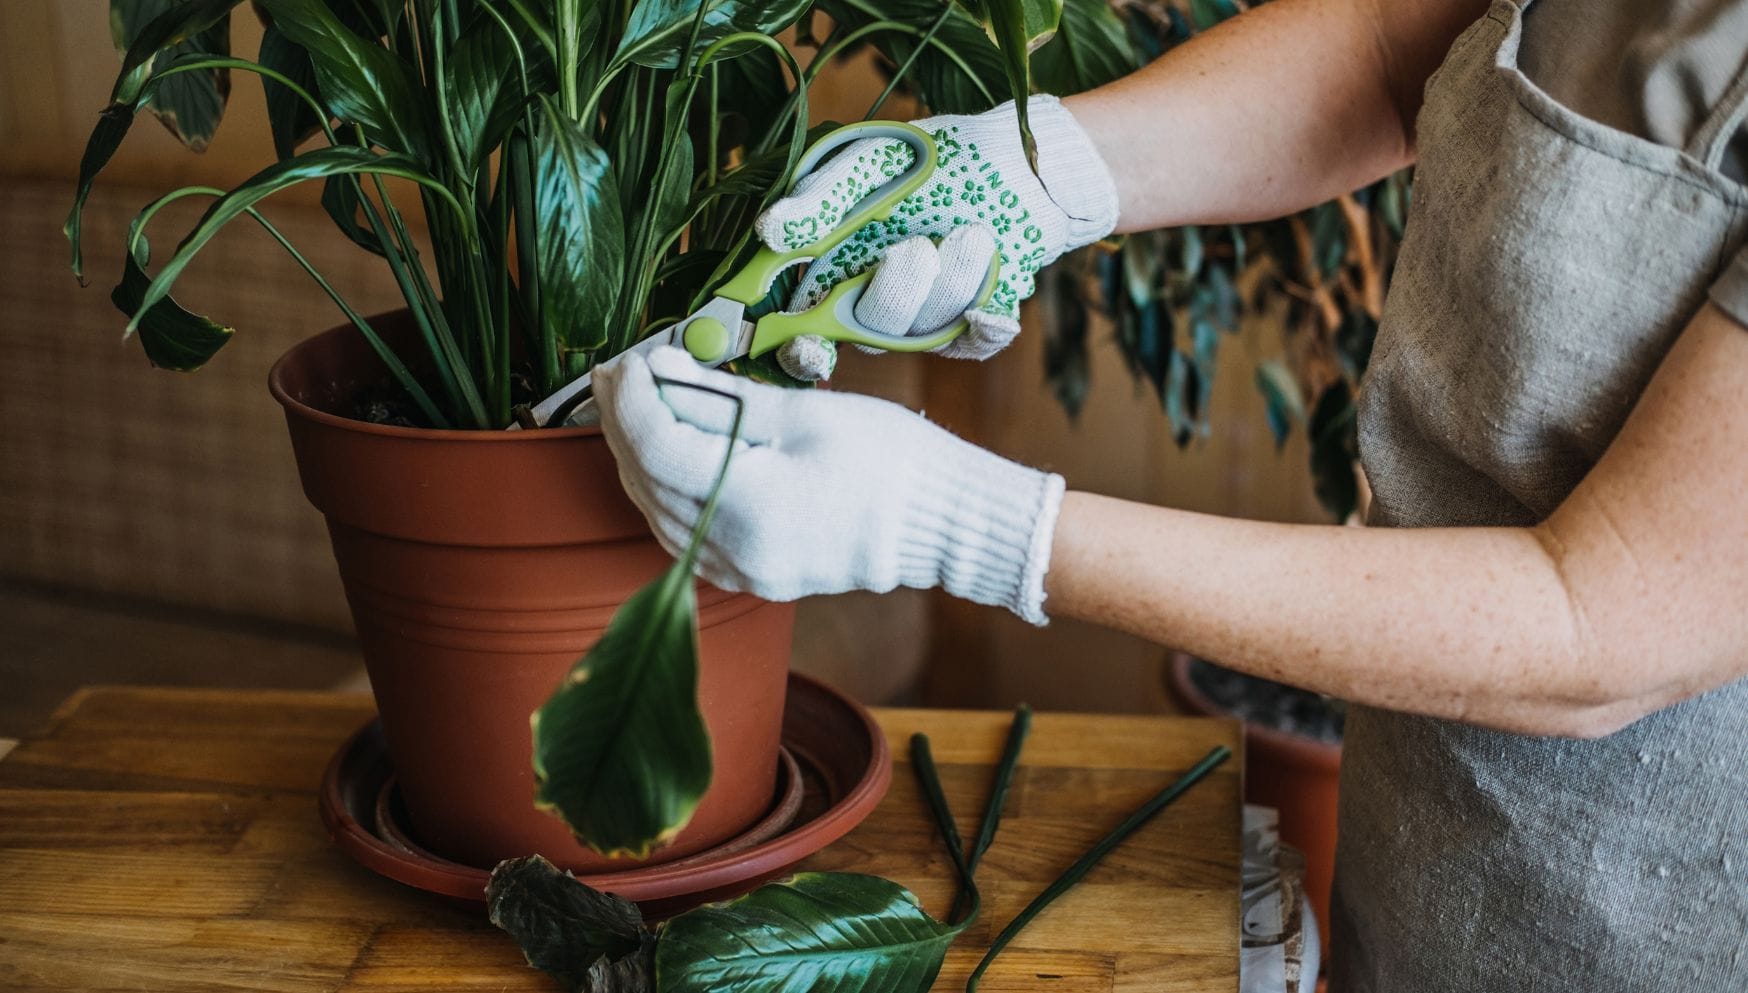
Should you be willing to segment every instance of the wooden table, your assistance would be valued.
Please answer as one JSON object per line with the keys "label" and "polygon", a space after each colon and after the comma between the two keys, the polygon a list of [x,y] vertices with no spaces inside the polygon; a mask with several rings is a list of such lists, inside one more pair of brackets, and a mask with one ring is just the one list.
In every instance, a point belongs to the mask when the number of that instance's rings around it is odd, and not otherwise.
{"label": "wooden table", "polygon": [[[0,763],[0,991],[125,991],[553,991],[557,985],[525,966],[514,944],[475,913],[368,873],[329,845],[316,813],[314,792],[331,752],[373,709],[368,697],[312,693],[102,688],[81,691],[64,704],[47,734],[23,742]],[[994,933],[1092,841],[1219,743],[1236,756],[1145,827],[1035,923],[986,976],[984,991],[1236,991],[1239,950],[1240,738],[1237,724],[1204,719],[1040,714],[1025,752],[1002,828],[979,873],[985,912],[949,956],[936,990],[958,990]],[[807,862],[807,869],[877,872],[908,886],[937,915],[951,902],[953,875],[909,768],[900,762],[887,800],[858,830]],[[912,731],[927,731],[962,832],[972,838],[1009,715],[992,712],[884,710],[877,713],[901,760]]]}

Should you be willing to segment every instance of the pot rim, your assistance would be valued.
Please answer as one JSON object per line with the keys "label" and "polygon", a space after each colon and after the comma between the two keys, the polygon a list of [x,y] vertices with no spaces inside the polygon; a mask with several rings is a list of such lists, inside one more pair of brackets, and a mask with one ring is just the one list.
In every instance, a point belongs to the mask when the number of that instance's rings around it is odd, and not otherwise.
{"label": "pot rim", "polygon": [[[334,428],[364,434],[409,439],[509,443],[597,436],[604,434],[599,426],[581,426],[541,429],[536,431],[497,429],[418,428],[374,423],[341,416],[318,409],[291,395],[284,382],[291,365],[295,364],[301,352],[329,336],[359,332],[350,324],[343,324],[304,338],[286,350],[273,364],[268,375],[269,392],[287,411],[301,418]],[[404,309],[375,315],[367,320],[405,312]]]}
{"label": "pot rim", "polygon": [[1168,656],[1166,678],[1170,694],[1186,709],[1199,715],[1225,717],[1241,721],[1247,741],[1286,753],[1307,765],[1333,770],[1339,767],[1342,748],[1340,744],[1326,742],[1303,735],[1244,720],[1231,712],[1218,706],[1195,686],[1188,672],[1194,659],[1188,652],[1174,651]]}

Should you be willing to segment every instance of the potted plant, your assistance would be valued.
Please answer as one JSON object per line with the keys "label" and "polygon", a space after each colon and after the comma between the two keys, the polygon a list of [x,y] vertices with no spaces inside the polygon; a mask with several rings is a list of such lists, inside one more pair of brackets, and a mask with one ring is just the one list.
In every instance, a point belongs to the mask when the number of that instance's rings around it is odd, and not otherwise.
{"label": "potted plant", "polygon": [[[155,366],[197,370],[231,338],[234,328],[188,310],[169,295],[177,277],[228,223],[245,218],[264,227],[336,305],[345,323],[294,347],[272,371],[271,390],[284,407],[307,496],[326,515],[406,807],[425,845],[474,866],[539,850],[569,868],[598,868],[609,855],[673,860],[734,835],[771,801],[789,646],[790,607],[693,586],[685,562],[671,564],[621,490],[602,436],[587,427],[505,432],[516,411],[695,307],[752,250],[751,219],[785,189],[809,137],[807,87],[836,58],[870,44],[884,56],[891,79],[869,114],[899,85],[912,85],[935,111],[979,111],[1029,87],[1027,51],[1068,15],[1101,26],[1091,37],[1064,31],[1034,61],[1066,82],[1075,66],[1128,60],[1119,23],[1100,0],[1068,4],[927,4],[905,0],[253,0],[267,28],[255,60],[230,54],[229,21],[240,0],[110,0],[122,70],[88,143],[67,228],[75,273],[82,273],[81,210],[95,180],[141,111],[153,114],[193,148],[204,147],[220,121],[234,72],[262,78],[275,157],[236,188],[182,187],[147,204],[130,228],[115,302]],[[323,205],[342,235],[386,267],[407,301],[404,311],[371,318],[356,312],[258,208],[274,192],[320,182]],[[164,205],[192,196],[211,204],[155,272],[146,230]],[[528,798],[559,765],[565,794],[541,793],[577,833],[529,810]],[[774,364],[743,363],[740,372],[781,379]],[[776,307],[789,289],[780,281],[762,307]],[[794,28],[792,48],[772,35]]]}

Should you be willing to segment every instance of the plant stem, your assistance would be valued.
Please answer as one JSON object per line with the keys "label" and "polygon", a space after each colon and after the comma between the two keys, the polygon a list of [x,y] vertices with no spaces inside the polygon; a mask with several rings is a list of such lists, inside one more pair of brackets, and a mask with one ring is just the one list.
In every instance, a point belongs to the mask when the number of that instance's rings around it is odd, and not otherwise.
{"label": "plant stem", "polygon": [[961,933],[979,917],[981,901],[971,868],[966,859],[962,840],[941,786],[927,735],[919,732],[914,734],[910,740],[912,766],[949,854],[960,877],[961,893],[969,893],[969,910],[962,920],[953,921],[949,915],[948,923]]}
{"label": "plant stem", "polygon": [[[974,874],[983,856],[991,846],[1002,816],[1023,745],[1030,730],[1033,710],[1023,702],[1016,708],[998,765],[995,770],[978,835],[967,859],[969,871]],[[962,890],[955,900],[949,915],[949,920],[956,919],[962,911],[967,900],[967,894]]]}
{"label": "plant stem", "polygon": [[734,452],[734,445],[740,439],[745,402],[741,396],[732,392],[698,383],[671,379],[657,376],[655,380],[659,386],[689,389],[724,398],[734,405],[735,411],[724,455],[716,476],[680,561],[689,574],[696,563],[698,551],[714,517],[719,496],[724,484]]}
{"label": "plant stem", "polygon": [[899,84],[906,76],[921,54],[933,41],[935,36],[954,10],[953,4],[944,2],[940,13],[903,62],[895,71],[883,90],[865,113],[863,120],[872,119]]}
{"label": "plant stem", "polygon": [[975,993],[985,971],[1010,942],[1046,907],[1076,884],[1117,846],[1215,768],[1227,760],[1232,753],[1226,746],[1216,746],[1182,777],[1151,798],[1097,843],[1032,901],[1001,931],[967,981],[966,993]]}

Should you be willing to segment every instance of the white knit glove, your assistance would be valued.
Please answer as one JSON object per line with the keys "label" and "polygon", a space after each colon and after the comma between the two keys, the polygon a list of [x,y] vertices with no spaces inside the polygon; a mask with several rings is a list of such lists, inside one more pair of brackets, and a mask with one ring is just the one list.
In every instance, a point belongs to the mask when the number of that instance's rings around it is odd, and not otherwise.
{"label": "white knit glove", "polygon": [[[1028,112],[1038,151],[1038,175],[1026,164],[1012,101],[980,115],[932,117],[914,123],[935,137],[940,161],[931,179],[897,207],[889,219],[870,223],[828,255],[811,263],[790,303],[790,310],[804,310],[820,300],[837,282],[880,264],[856,311],[856,318],[872,330],[894,335],[931,333],[965,314],[969,330],[938,350],[951,357],[984,359],[1004,348],[1018,334],[1019,303],[1033,293],[1035,272],[1068,251],[1102,239],[1114,229],[1118,211],[1116,191],[1106,165],[1074,118],[1053,96],[1032,96]],[[873,188],[902,173],[915,159],[910,147],[894,139],[868,139],[847,146],[757,219],[756,232],[774,250],[789,250],[816,238]],[[826,378],[836,355],[822,338],[801,338],[783,347],[778,356],[785,369],[800,378]],[[1000,273],[992,299],[982,308],[972,309],[996,249],[1001,253]]]}
{"label": "white knit glove", "polygon": [[699,575],[721,588],[781,601],[861,589],[885,592],[899,586],[934,587],[979,603],[1005,606],[1033,624],[1045,624],[1043,581],[1064,486],[1062,477],[1022,466],[975,446],[899,405],[863,395],[780,388],[705,368],[679,348],[662,347],[647,354],[629,353],[596,369],[594,384],[603,430],[617,460],[622,482],[669,553],[681,554],[699,517],[729,443],[735,407],[731,400],[678,384],[702,384],[744,399],[742,430],[712,525],[699,553]]}

